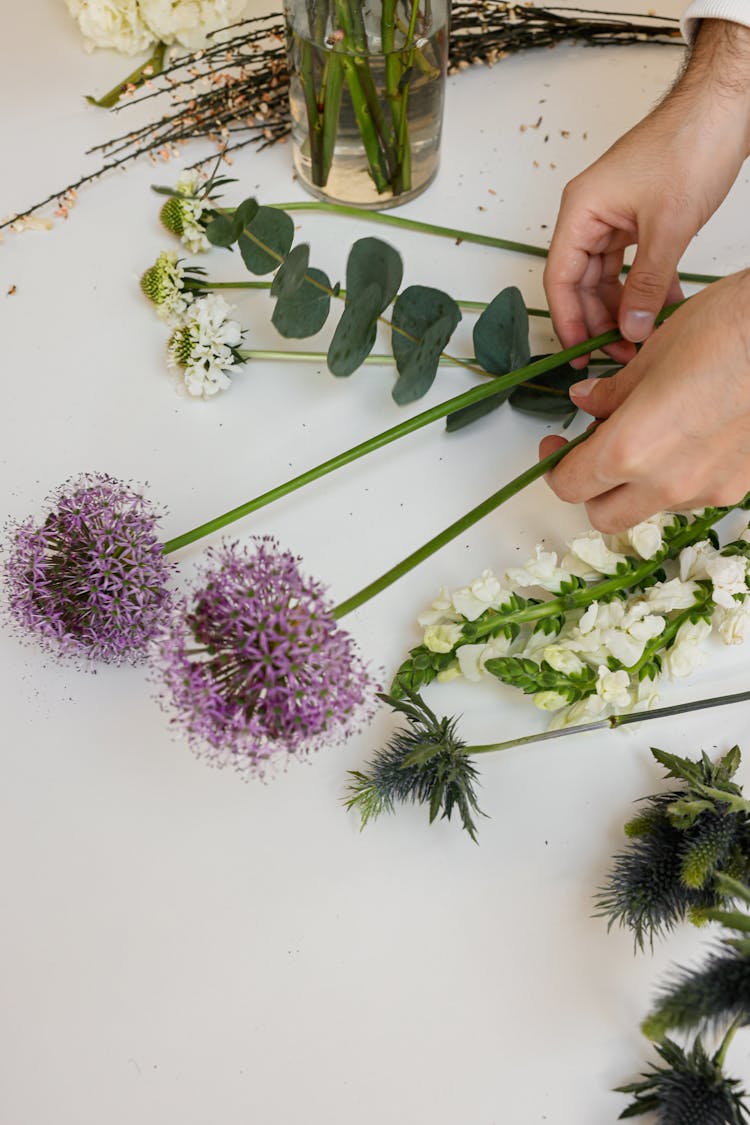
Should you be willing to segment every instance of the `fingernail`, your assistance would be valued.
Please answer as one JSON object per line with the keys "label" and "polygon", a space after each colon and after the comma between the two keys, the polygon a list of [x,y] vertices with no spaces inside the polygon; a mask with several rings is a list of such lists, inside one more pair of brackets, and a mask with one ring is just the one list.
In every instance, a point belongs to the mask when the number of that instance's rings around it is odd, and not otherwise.
{"label": "fingernail", "polygon": [[594,389],[598,381],[595,377],[574,383],[571,387],[569,392],[571,397],[577,399],[584,399],[588,397]]}
{"label": "fingernail", "polygon": [[627,309],[624,314],[621,323],[621,330],[624,337],[628,340],[635,343],[644,341],[650,334],[654,326],[655,318],[651,312],[646,311]]}

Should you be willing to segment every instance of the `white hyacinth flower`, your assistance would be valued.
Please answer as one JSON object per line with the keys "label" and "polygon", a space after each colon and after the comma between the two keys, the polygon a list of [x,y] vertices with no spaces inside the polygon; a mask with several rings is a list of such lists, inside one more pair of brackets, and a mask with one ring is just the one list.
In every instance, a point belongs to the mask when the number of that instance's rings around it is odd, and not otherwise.
{"label": "white hyacinth flower", "polygon": [[192,397],[210,397],[232,384],[228,372],[239,361],[235,351],[241,342],[242,332],[239,323],[228,318],[232,308],[221,296],[209,295],[194,302],[189,308],[181,324],[173,333],[168,346],[168,367],[182,371],[182,380],[187,391]]}

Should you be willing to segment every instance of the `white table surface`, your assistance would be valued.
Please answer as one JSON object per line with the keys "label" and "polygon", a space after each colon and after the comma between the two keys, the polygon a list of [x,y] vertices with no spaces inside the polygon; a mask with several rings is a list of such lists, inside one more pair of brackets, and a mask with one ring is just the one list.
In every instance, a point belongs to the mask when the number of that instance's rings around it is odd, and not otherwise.
{"label": "white table surface", "polygon": [[[60,667],[5,635],[0,638],[3,728],[0,797],[0,1122],[4,1125],[353,1125],[533,1125],[605,1125],[626,1103],[610,1089],[633,1078],[653,1054],[637,1027],[668,965],[697,958],[710,936],[683,928],[649,955],[633,956],[631,938],[592,917],[592,895],[604,877],[634,799],[661,787],[650,744],[681,753],[724,751],[746,737],[748,706],[514,752],[483,761],[479,847],[452,822],[427,826],[425,809],[406,808],[361,832],[340,803],[347,770],[360,767],[395,726],[385,710],[343,749],[290,768],[267,785],[209,769],[169,734],[141,669],[102,668],[95,676]],[[224,510],[406,416],[390,400],[392,370],[368,368],[343,382],[318,365],[257,363],[238,375],[230,392],[207,404],[177,397],[164,364],[165,329],[138,291],[138,276],[168,243],[149,184],[174,181],[179,168],[143,162],[84,191],[70,219],[47,233],[7,235],[0,249],[1,473],[4,511],[13,518],[34,510],[57,483],[85,469],[150,482],[154,498],[168,506],[167,536]],[[679,49],[638,47],[593,50],[567,46],[518,56],[450,78],[441,171],[426,195],[402,209],[407,215],[540,243],[548,241],[563,184],[649,109],[680,63]],[[551,428],[507,409],[448,439],[438,424],[239,524],[238,535],[273,532],[343,599],[535,460],[537,440]],[[6,12],[0,72],[0,214],[16,209],[77,177],[86,147],[119,131],[119,122],[83,104],[81,93],[107,90],[128,64],[106,51],[87,56],[60,0],[33,0]],[[485,568],[516,564],[541,538],[557,546],[586,523],[583,511],[560,504],[541,481],[350,618],[349,625],[371,660],[390,673],[419,635],[413,617],[443,584],[462,585]],[[539,260],[397,232],[379,232],[403,252],[407,281],[441,285],[458,298],[488,299],[504,285],[518,284],[531,306],[544,303]],[[465,737],[483,741],[541,728],[540,714],[510,688],[451,684],[430,689],[428,699],[440,713],[462,713]],[[750,261],[747,175],[685,256],[684,267],[725,273]],[[303,197],[291,177],[288,145],[246,152],[234,164],[240,191],[266,202]],[[323,216],[296,218],[317,265],[342,278],[349,244],[374,228]],[[709,667],[663,692],[670,701],[746,687],[747,651],[715,646]],[[277,346],[267,297],[252,294],[237,301],[249,346]],[[467,374],[444,369],[421,409],[467,387]],[[747,1032],[729,1052],[729,1070],[750,1082]],[[242,276],[235,258],[215,250],[207,261],[214,276]],[[451,347],[468,352],[472,317],[466,316]],[[186,573],[201,551],[198,545],[179,556]],[[533,347],[544,351],[552,341],[537,324]]]}

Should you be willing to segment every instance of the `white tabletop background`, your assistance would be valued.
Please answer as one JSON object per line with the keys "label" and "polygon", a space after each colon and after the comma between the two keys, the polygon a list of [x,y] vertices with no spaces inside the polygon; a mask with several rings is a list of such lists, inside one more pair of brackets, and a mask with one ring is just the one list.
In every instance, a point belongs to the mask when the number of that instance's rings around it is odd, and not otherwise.
{"label": "white tabletop background", "polygon": [[[168,732],[142,670],[103,668],[95,676],[60,666],[1,636],[2,780],[0,787],[0,1122],[4,1125],[293,1125],[456,1125],[605,1125],[626,1103],[610,1088],[633,1078],[654,1053],[637,1028],[669,964],[696,960],[711,936],[684,928],[649,954],[634,957],[630,937],[592,916],[592,904],[635,799],[662,786],[648,746],[693,754],[745,743],[748,706],[508,753],[482,762],[480,845],[447,821],[428,827],[425,809],[409,807],[360,831],[341,803],[347,770],[360,767],[394,727],[384,709],[361,736],[262,785],[209,769]],[[258,363],[237,374],[230,392],[206,404],[177,397],[164,364],[166,331],[138,290],[138,277],[168,243],[149,184],[175,181],[180,164],[152,167],[145,161],[84,191],[70,219],[46,233],[7,235],[0,249],[1,505],[11,518],[34,510],[56,484],[85,469],[150,483],[153,498],[169,507],[164,535],[176,534],[405,417],[390,399],[392,368],[369,368],[337,381],[320,365]],[[565,47],[526,53],[449,79],[441,171],[428,193],[401,210],[411,217],[547,244],[563,185],[651,107],[681,63],[678,47]],[[505,409],[451,438],[437,424],[250,518],[234,534],[274,533],[343,599],[531,463],[548,425]],[[0,73],[0,214],[22,208],[91,167],[82,151],[119,131],[121,122],[84,104],[81,94],[107,90],[128,64],[108,51],[86,56],[61,0],[30,0],[5,12]],[[584,511],[560,504],[540,482],[348,619],[362,649],[389,675],[419,636],[413,617],[439,589],[521,561],[540,538],[557,547],[586,524]],[[531,305],[544,304],[539,260],[320,216],[296,218],[316,265],[343,279],[347,248],[364,233],[387,237],[405,257],[405,281],[441,285],[456,297],[484,299],[515,283]],[[428,700],[441,713],[463,713],[462,732],[476,742],[542,728],[542,716],[510,688],[450,684],[429,689]],[[685,255],[684,267],[725,273],[750,262],[750,186],[744,173],[726,203]],[[304,197],[291,175],[289,146],[239,155],[235,201],[254,192],[263,203]],[[708,668],[663,691],[668,701],[746,687],[747,652],[715,646]],[[237,300],[248,346],[280,347],[263,294]],[[466,389],[470,376],[444,368],[424,406]],[[750,1082],[750,1036],[740,1033],[729,1055],[729,1070]],[[215,250],[205,262],[215,278],[244,276],[236,257]],[[451,344],[456,352],[470,352],[470,315]],[[201,554],[198,545],[179,555],[185,573]],[[544,351],[552,339],[536,324],[534,348]],[[662,0],[660,14],[678,15],[676,0]]]}

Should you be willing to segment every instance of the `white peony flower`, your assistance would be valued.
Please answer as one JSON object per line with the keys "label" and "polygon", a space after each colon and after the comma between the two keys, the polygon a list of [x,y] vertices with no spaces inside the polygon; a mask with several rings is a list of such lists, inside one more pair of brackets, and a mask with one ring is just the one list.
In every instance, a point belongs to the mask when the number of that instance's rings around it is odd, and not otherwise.
{"label": "white peony flower", "polygon": [[437,653],[449,653],[462,638],[462,625],[445,623],[428,626],[425,630],[422,643],[431,651]]}
{"label": "white peony flower", "polygon": [[729,609],[736,604],[733,594],[748,594],[747,577],[747,561],[744,556],[738,555],[726,557],[719,555],[706,563],[707,574],[713,585],[712,597],[715,603]]}
{"label": "white peony flower", "polygon": [[627,556],[611,551],[607,545],[601,533],[593,530],[583,535],[578,537],[569,544],[570,552],[594,571],[603,574],[615,574],[619,565],[627,562]]}
{"label": "white peony flower", "polygon": [[699,648],[711,631],[711,624],[702,619],[696,622],[686,622],[681,626],[671,647],[663,655],[663,669],[673,678],[683,678],[689,676],[706,661],[705,653]]}
{"label": "white peony flower", "polygon": [[615,671],[611,671],[603,665],[598,668],[598,677],[596,687],[596,693],[604,703],[618,710],[622,710],[630,706],[632,702],[630,691],[630,675],[623,669]]}
{"label": "white peony flower", "polygon": [[205,45],[208,34],[231,24],[241,18],[248,0],[139,0],[140,12],[145,23],[159,40],[166,43],[176,42],[185,47],[194,49]]}
{"label": "white peony flower", "polygon": [[221,296],[209,295],[194,302],[190,307],[181,325],[173,332],[168,345],[168,366],[173,369],[181,368],[183,384],[192,397],[209,397],[230,386],[231,382],[228,372],[238,361],[234,350],[241,342],[242,330],[238,323],[227,318],[232,308]]}
{"label": "white peony flower", "polygon": [[505,578],[512,585],[521,588],[538,586],[551,592],[558,593],[562,583],[570,580],[571,573],[557,567],[557,554],[553,552],[545,552],[540,543],[535,547],[534,554],[521,568],[508,568]]}
{"label": "white peony flower", "polygon": [[78,25],[84,37],[84,47],[89,52],[98,47],[113,49],[127,55],[145,54],[160,38],[143,20],[138,0],[67,0],[68,9]]}
{"label": "white peony flower", "polygon": [[470,621],[474,621],[489,608],[498,609],[508,602],[512,592],[504,588],[498,578],[488,569],[483,571],[480,577],[472,582],[469,586],[458,589],[452,594],[452,604],[457,613]]}

